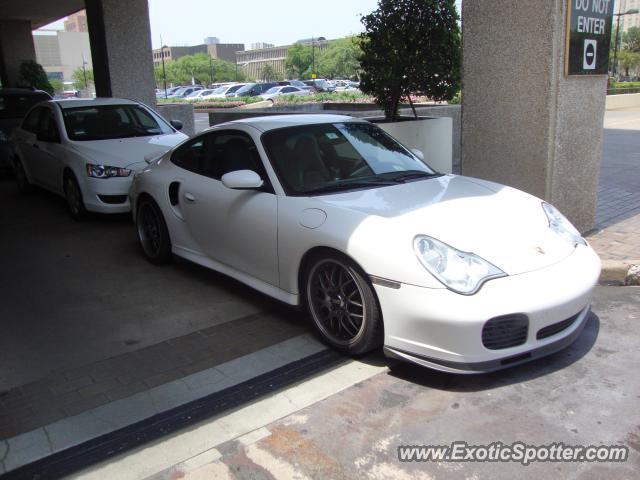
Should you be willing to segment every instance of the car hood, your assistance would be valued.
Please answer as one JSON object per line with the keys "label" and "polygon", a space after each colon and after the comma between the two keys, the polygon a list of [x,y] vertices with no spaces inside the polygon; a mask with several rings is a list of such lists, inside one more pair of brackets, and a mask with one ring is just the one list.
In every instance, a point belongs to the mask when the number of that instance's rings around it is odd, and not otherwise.
{"label": "car hood", "polygon": [[124,168],[133,168],[146,166],[145,158],[151,158],[160,156],[188,137],[184,134],[177,132],[170,134],[153,136],[79,142],[72,142],[73,149],[91,162]]}
{"label": "car hood", "polygon": [[347,209],[359,212],[367,219],[378,218],[383,229],[410,245],[416,235],[424,234],[435,238],[461,251],[475,253],[511,275],[519,274],[549,266],[569,256],[575,247],[551,231],[539,199],[516,189],[477,179],[452,175],[445,176],[393,186],[315,197],[330,210],[334,208]]}

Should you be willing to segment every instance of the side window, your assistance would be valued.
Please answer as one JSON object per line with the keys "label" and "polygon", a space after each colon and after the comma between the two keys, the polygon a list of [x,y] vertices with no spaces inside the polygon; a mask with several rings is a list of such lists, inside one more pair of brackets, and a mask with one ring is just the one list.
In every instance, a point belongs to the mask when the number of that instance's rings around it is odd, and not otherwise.
{"label": "side window", "polygon": [[252,170],[259,174],[265,181],[267,177],[255,144],[249,135],[243,132],[234,130],[224,130],[226,131],[214,132],[210,134],[210,146],[205,161],[204,170],[202,174],[218,180],[225,174],[233,171],[242,170]]}
{"label": "side window", "polygon": [[35,134],[38,130],[39,122],[40,115],[43,109],[44,108],[40,107],[32,110],[27,116],[23,122],[22,127],[25,130]]}
{"label": "side window", "polygon": [[204,167],[205,147],[205,141],[206,135],[203,135],[194,139],[178,148],[171,156],[171,162],[179,167],[192,172],[200,174],[203,174]]}
{"label": "side window", "polygon": [[43,108],[41,114],[39,118],[38,127],[38,133],[42,134],[45,141],[54,142],[60,142],[60,137],[57,125],[55,119],[51,110],[47,108]]}

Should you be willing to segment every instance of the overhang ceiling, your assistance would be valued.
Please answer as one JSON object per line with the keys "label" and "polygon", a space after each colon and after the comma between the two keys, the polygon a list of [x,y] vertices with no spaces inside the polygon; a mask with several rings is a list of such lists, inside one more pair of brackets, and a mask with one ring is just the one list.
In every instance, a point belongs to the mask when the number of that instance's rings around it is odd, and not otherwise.
{"label": "overhang ceiling", "polygon": [[0,20],[24,20],[31,21],[32,29],[36,29],[74,13],[85,8],[85,4],[84,0],[0,0]]}

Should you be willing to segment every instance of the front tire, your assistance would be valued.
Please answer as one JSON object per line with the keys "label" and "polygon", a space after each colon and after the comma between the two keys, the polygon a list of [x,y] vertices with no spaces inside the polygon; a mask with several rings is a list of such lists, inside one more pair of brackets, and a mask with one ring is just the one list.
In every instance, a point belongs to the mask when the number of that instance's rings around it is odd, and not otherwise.
{"label": "front tire", "polygon": [[145,256],[152,263],[158,265],[167,263],[172,259],[170,238],[164,218],[160,209],[154,201],[146,196],[139,200],[136,218],[136,227],[138,240]]}
{"label": "front tire", "polygon": [[361,269],[346,257],[332,254],[325,254],[314,257],[309,263],[304,276],[304,298],[309,315],[317,331],[326,343],[346,354],[355,356],[364,354],[381,346],[384,338],[382,316],[374,290]]}
{"label": "front tire", "polygon": [[83,201],[82,192],[76,179],[72,173],[66,173],[63,179],[63,187],[65,199],[67,204],[68,210],[73,219],[77,221],[84,220],[88,214]]}

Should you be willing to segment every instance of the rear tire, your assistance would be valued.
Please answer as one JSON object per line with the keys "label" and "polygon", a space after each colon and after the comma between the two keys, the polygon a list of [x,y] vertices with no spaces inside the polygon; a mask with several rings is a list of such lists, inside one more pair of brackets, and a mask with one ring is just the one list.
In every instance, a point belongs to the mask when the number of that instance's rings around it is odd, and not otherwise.
{"label": "rear tire", "polygon": [[329,253],[313,256],[308,263],[303,280],[303,294],[307,310],[314,326],[323,340],[337,350],[352,356],[359,356],[378,348],[383,344],[384,336],[383,319],[376,295],[364,272],[351,260],[341,255]]}
{"label": "rear tire", "polygon": [[63,190],[69,213],[75,221],[81,221],[87,218],[88,213],[85,207],[82,195],[82,192],[76,179],[72,173],[65,173],[63,180]]}
{"label": "rear tire", "polygon": [[136,218],[136,227],[138,240],[146,259],[156,265],[166,264],[171,261],[172,257],[170,236],[164,218],[160,209],[156,203],[149,197],[143,197],[138,204]]}

